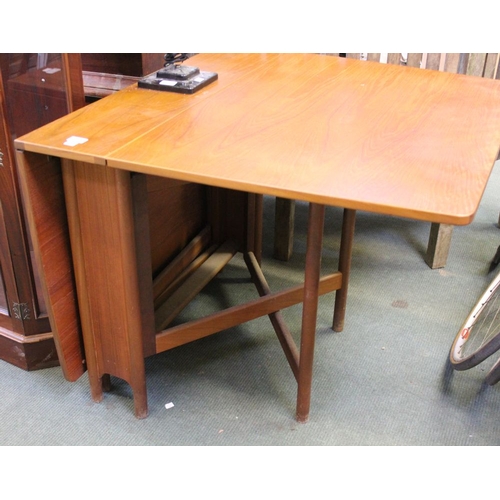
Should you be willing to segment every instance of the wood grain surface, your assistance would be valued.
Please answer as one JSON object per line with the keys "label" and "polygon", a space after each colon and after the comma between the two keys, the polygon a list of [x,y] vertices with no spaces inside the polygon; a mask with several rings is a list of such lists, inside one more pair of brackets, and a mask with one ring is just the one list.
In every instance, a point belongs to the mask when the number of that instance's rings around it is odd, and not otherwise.
{"label": "wood grain surface", "polygon": [[[310,54],[209,54],[192,57],[192,64],[219,73],[219,80],[196,95],[189,96],[157,92],[133,87],[94,104],[18,140],[17,147],[39,152],[56,154],[150,174],[246,191],[456,225],[471,223],[500,146],[500,81],[408,67]],[[62,145],[62,141],[71,134],[89,138],[87,143],[70,148]]]}

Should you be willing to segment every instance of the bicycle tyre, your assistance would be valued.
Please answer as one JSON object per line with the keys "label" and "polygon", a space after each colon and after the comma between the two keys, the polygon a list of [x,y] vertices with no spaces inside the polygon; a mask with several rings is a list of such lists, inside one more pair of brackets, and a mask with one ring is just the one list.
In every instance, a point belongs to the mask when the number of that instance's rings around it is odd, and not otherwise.
{"label": "bicycle tyre", "polygon": [[470,313],[454,339],[450,352],[450,362],[454,369],[459,371],[469,369],[479,364],[500,349],[500,274],[499,272],[482,295]]}
{"label": "bicycle tyre", "polygon": [[491,386],[494,385],[500,381],[500,358],[493,366],[484,380],[488,383],[487,384]]}

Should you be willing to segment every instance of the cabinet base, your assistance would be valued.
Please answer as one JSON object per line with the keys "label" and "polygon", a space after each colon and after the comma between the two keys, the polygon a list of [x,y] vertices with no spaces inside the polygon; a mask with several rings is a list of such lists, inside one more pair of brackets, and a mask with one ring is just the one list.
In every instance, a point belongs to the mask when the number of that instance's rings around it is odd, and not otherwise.
{"label": "cabinet base", "polygon": [[59,362],[53,338],[41,340],[37,342],[20,342],[11,338],[0,335],[0,360],[3,360],[27,371],[31,371],[41,369],[59,366]]}

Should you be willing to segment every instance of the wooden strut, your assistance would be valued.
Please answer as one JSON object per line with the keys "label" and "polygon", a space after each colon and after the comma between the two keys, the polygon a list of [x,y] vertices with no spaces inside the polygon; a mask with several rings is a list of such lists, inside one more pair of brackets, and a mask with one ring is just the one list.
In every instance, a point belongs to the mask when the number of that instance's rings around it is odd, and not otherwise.
{"label": "wooden strut", "polygon": [[[296,380],[298,378],[299,358],[299,351],[285,322],[281,311],[277,311],[269,314],[270,320],[279,340]],[[259,265],[253,253],[249,252],[244,255],[244,258],[260,296],[267,296],[271,294],[271,290]]]}
{"label": "wooden strut", "polygon": [[166,328],[187,305],[217,274],[233,257],[236,254],[237,246],[233,241],[228,240],[209,256],[198,269],[196,273],[191,274],[179,287],[174,294],[169,297],[162,305],[156,308],[155,313],[155,327],[156,331]]}
{"label": "wooden strut", "polygon": [[164,296],[170,296],[170,289],[174,289],[177,282],[183,282],[189,274],[199,266],[193,265],[202,254],[200,266],[213,251],[202,253],[209,245],[212,232],[211,226],[207,224],[188,244],[173,260],[170,264],[165,267],[156,277],[153,282],[153,290],[155,305],[156,309],[164,300]]}
{"label": "wooden strut", "polygon": [[[304,301],[304,285],[299,285],[282,291],[267,294],[246,303],[228,308],[199,319],[190,321],[164,330],[156,334],[156,354],[235,326],[254,319],[277,312],[283,309]],[[324,277],[320,280],[319,293],[321,295],[337,290],[342,286],[342,274],[337,272]],[[248,257],[244,260],[250,260],[256,262],[255,256]],[[292,371],[296,371],[292,360]]]}

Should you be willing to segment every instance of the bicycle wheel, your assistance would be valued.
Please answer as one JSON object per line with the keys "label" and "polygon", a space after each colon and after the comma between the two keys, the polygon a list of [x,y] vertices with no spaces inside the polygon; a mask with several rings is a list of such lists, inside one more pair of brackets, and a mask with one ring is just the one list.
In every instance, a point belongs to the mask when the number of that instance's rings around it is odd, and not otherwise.
{"label": "bicycle wheel", "polygon": [[456,336],[451,348],[450,355],[450,360],[452,365],[455,370],[466,370],[479,364],[500,348],[500,272],[490,284],[477,303],[474,307]]}

